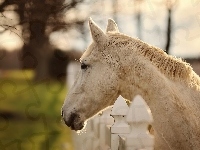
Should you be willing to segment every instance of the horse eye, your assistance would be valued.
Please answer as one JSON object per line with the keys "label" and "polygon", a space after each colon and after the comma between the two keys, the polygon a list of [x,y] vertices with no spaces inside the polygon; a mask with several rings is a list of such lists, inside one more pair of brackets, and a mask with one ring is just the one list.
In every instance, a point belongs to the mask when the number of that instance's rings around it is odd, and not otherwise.
{"label": "horse eye", "polygon": [[81,63],[81,69],[87,69],[88,67],[89,66],[83,63]]}

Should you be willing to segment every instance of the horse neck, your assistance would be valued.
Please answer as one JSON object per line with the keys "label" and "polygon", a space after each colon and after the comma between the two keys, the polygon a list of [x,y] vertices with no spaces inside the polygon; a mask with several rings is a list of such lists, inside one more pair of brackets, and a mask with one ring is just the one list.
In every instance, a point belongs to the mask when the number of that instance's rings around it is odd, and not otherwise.
{"label": "horse neck", "polygon": [[[164,138],[170,142],[176,141],[180,139],[181,135],[175,135],[175,133],[180,133],[184,130],[189,135],[188,139],[195,134],[200,134],[200,130],[194,132],[197,133],[193,133],[190,131],[197,127],[199,122],[195,116],[195,113],[200,114],[199,108],[200,106],[199,97],[200,99],[199,85],[195,85],[198,87],[190,87],[191,83],[190,78],[196,76],[189,66],[179,60],[171,58],[163,52],[159,51],[155,48],[151,47],[144,43],[141,43],[145,45],[137,45],[140,49],[138,54],[131,52],[131,49],[126,49],[127,52],[122,52],[121,54],[122,58],[120,58],[125,60],[124,65],[125,77],[122,82],[121,95],[126,98],[130,100],[137,94],[139,94],[143,96],[150,108],[152,112],[154,120],[154,124],[153,125],[157,132],[157,135],[161,133]],[[199,79],[200,78],[196,77],[194,82],[199,83]],[[131,54],[126,56],[122,54],[124,53]],[[171,69],[169,65],[173,65]],[[164,142],[166,140],[160,139]],[[193,74],[190,77],[189,74]],[[171,74],[170,70],[173,72]],[[190,116],[187,114],[191,114]]]}
{"label": "horse neck", "polygon": [[[123,68],[122,72],[125,72],[124,76],[130,81],[128,83],[134,82],[133,85],[135,85],[144,89],[150,89],[148,88],[155,89],[157,86],[159,91],[161,86],[165,89],[165,93],[174,87],[182,90],[183,88],[187,89],[191,89],[199,93],[200,89],[200,79],[198,75],[194,72],[189,64],[183,61],[172,56],[168,55],[162,50],[158,48],[149,45],[137,39],[130,38],[123,35],[119,36],[124,36],[121,41],[120,37],[116,40],[115,40],[115,44],[119,46],[119,51],[117,52],[120,56],[120,60],[123,60],[122,64]],[[141,86],[141,82],[145,83]],[[121,42],[116,42],[117,40]],[[168,90],[165,88],[169,88]]]}

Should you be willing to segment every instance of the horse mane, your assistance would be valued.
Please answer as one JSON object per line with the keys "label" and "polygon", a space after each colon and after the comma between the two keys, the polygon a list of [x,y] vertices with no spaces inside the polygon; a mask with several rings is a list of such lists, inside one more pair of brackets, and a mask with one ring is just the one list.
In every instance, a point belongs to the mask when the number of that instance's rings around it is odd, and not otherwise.
{"label": "horse mane", "polygon": [[193,87],[196,86],[199,90],[200,88],[200,80],[199,76],[195,73],[189,63],[187,63],[180,58],[177,58],[173,56],[169,55],[161,49],[150,45],[138,39],[133,38],[128,36],[121,33],[112,33],[114,34],[109,34],[109,36],[113,44],[118,47],[132,50],[136,48],[138,50],[137,53],[139,52],[144,58],[148,60],[155,66],[165,75],[166,75],[172,79],[182,81],[188,83]]}

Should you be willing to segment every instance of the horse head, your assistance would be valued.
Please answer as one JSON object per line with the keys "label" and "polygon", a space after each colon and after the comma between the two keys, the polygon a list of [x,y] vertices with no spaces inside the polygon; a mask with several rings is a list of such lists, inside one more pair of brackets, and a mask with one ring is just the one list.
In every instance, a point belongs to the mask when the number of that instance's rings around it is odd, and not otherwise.
{"label": "horse head", "polygon": [[110,33],[118,33],[118,28],[116,24],[113,20],[109,19],[106,32],[105,34],[90,18],[89,25],[93,41],[91,45],[89,46],[80,59],[80,70],[78,74],[75,82],[69,92],[62,108],[62,115],[65,122],[67,126],[71,127],[71,129],[76,130],[81,130],[84,126],[84,122],[96,114],[103,109],[113,104],[116,99],[119,95],[120,82],[122,74],[120,62],[119,57],[117,51],[112,51],[113,47],[108,35]]}

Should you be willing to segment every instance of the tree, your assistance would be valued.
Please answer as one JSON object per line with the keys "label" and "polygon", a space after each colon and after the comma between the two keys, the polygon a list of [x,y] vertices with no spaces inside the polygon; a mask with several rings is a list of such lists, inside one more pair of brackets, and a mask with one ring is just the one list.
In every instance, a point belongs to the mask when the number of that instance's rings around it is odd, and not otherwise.
{"label": "tree", "polygon": [[173,0],[175,1],[170,0],[166,0],[167,12],[168,12],[167,15],[167,24],[166,39],[166,43],[165,47],[166,53],[168,53],[169,55],[170,51],[171,40],[172,32],[172,11],[173,11],[175,6],[178,1],[179,0]]}
{"label": "tree", "polygon": [[119,10],[118,9],[118,0],[113,0],[112,3],[113,19],[114,19],[116,23],[118,23],[118,19],[117,15]]}
{"label": "tree", "polygon": [[[24,41],[24,45],[22,49],[22,53],[21,60],[23,64],[23,68],[33,68],[35,71],[35,80],[42,80],[47,78],[49,73],[48,72],[48,63],[50,58],[53,53],[51,46],[49,42],[49,36],[51,32],[65,28],[66,31],[72,26],[76,24],[83,24],[84,20],[76,20],[72,22],[65,23],[64,19],[64,12],[66,12],[73,8],[84,0],[73,0],[65,2],[65,0],[20,0],[21,1],[13,0],[4,0],[0,5],[0,11],[2,15],[8,5],[17,5],[16,9],[14,10],[19,16],[19,23],[17,24],[22,26],[22,37]],[[13,27],[15,30],[15,26],[5,25],[3,26],[5,30],[9,30]]]}
{"label": "tree", "polygon": [[143,1],[144,0],[134,0],[135,11],[136,13],[137,27],[137,35],[139,39],[142,39],[142,36],[141,31],[142,27],[141,12],[141,5]]}

